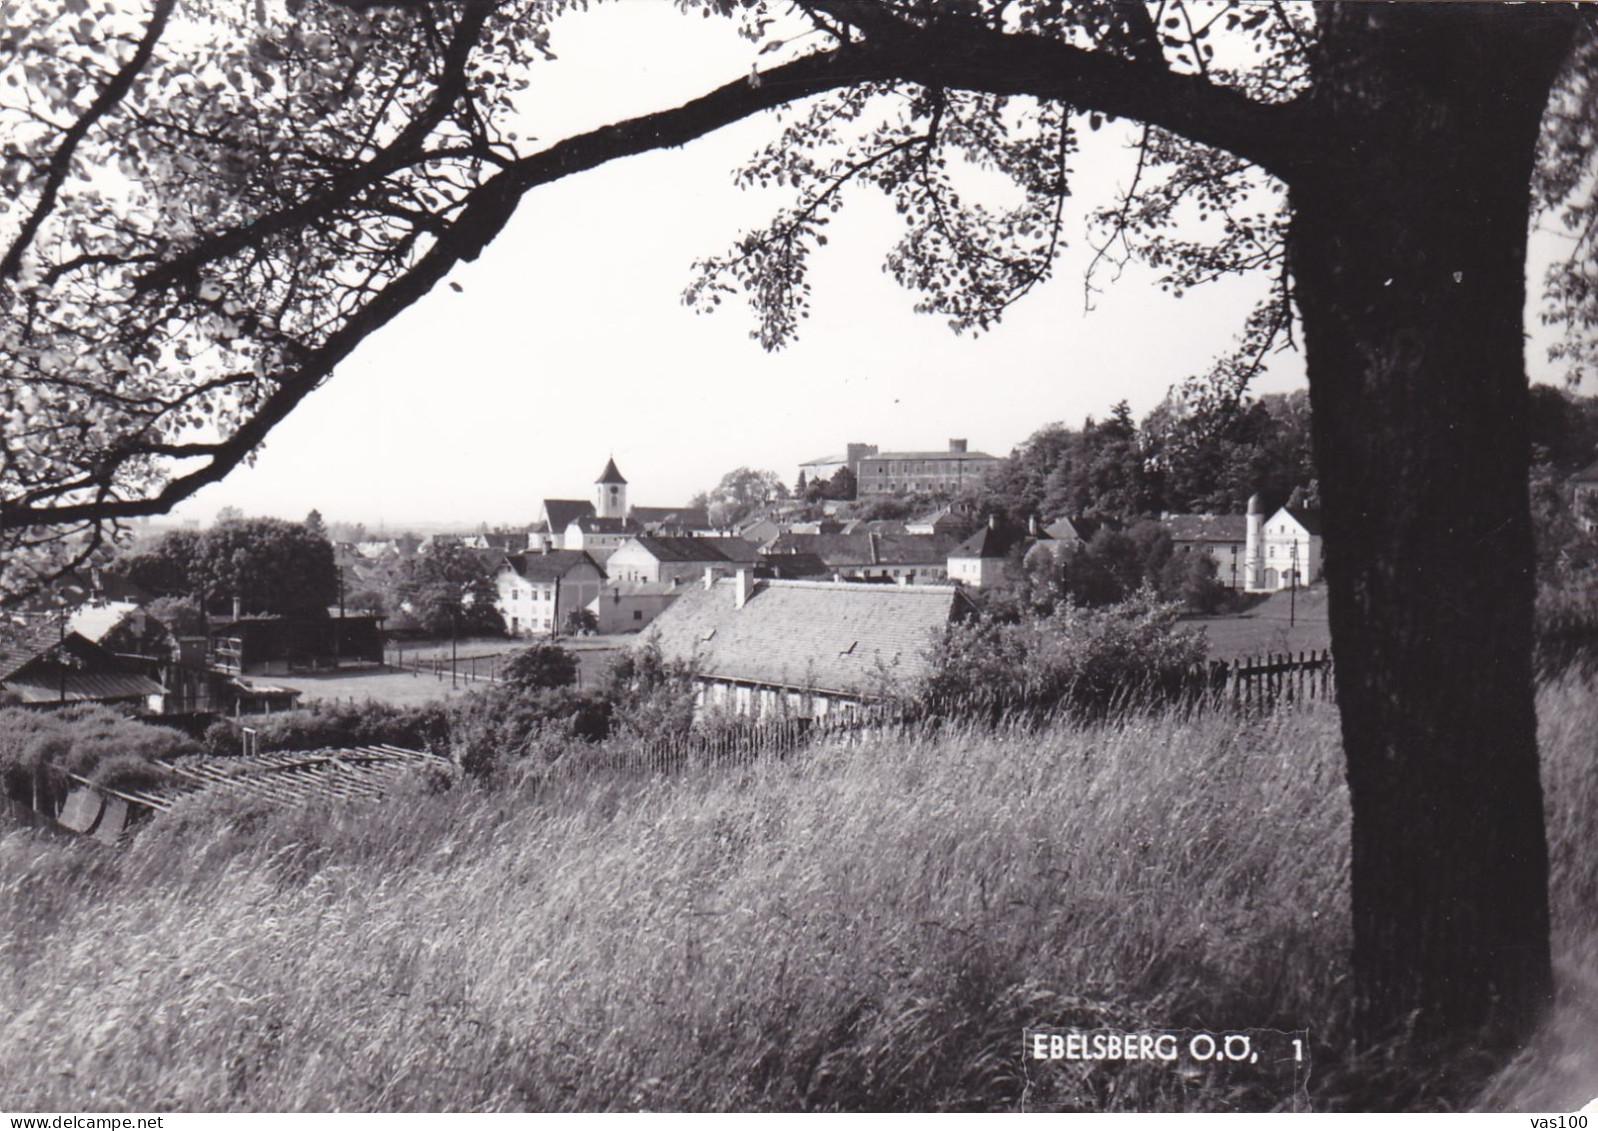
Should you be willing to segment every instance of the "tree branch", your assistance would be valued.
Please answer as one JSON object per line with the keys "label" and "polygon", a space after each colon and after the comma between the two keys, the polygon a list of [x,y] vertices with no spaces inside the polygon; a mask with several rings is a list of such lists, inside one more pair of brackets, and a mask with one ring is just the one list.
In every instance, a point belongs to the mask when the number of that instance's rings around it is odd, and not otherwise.
{"label": "tree branch", "polygon": [[147,65],[175,6],[175,0],[156,0],[150,22],[132,57],[117,72],[78,119],[65,130],[61,143],[50,160],[48,173],[38,201],[20,226],[19,232],[0,263],[0,279],[14,278],[20,269],[22,258],[45,220],[54,209],[59,191],[69,172],[76,149],[96,123],[118,105],[127,94],[140,71]]}

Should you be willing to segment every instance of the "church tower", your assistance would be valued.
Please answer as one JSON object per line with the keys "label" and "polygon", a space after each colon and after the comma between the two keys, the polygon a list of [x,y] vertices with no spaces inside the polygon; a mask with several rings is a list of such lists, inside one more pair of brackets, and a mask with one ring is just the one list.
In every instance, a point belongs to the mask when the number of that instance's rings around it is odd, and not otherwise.
{"label": "church tower", "polygon": [[626,518],[628,511],[626,489],[627,482],[618,470],[612,456],[608,461],[600,477],[596,481],[596,500],[595,513],[598,518]]}

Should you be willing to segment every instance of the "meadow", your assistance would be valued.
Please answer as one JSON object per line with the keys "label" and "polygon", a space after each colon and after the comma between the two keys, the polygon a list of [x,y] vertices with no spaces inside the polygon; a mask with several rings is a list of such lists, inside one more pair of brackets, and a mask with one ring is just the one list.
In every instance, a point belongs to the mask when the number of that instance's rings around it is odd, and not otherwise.
{"label": "meadow", "polygon": [[[1491,1070],[1468,1049],[1416,1049],[1398,1042],[1354,1055],[1349,1035],[1348,816],[1335,714],[1323,704],[1266,716],[1145,714],[1106,723],[988,731],[960,728],[829,741],[784,760],[650,777],[607,767],[615,750],[573,747],[592,766],[431,792],[424,785],[379,803],[273,813],[206,799],[156,822],[120,851],[17,828],[0,837],[0,1079],[4,1110],[1022,1109],[1107,1110],[1449,1108],[1568,1110],[1598,1096],[1598,1055],[1588,1039],[1598,1010],[1597,698],[1592,682],[1569,675],[1540,689],[1561,1003],[1536,1041],[1509,1067]],[[1042,1073],[1021,1058],[1024,1027],[1309,1029],[1313,1068],[1302,1088],[1147,1064]]]}

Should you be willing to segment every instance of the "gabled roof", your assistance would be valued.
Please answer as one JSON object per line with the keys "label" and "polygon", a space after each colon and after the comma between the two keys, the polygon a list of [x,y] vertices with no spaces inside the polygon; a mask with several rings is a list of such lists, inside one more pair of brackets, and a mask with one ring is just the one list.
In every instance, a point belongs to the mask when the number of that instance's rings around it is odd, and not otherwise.
{"label": "gabled roof", "polygon": [[796,553],[817,555],[830,566],[942,564],[955,544],[953,537],[944,534],[916,535],[905,534],[889,535],[870,533],[848,534],[801,534],[788,533],[777,536],[764,550],[769,555]]}
{"label": "gabled roof", "polygon": [[594,482],[604,485],[615,484],[624,486],[627,482],[617,469],[613,456],[608,461],[600,477]]}
{"label": "gabled roof", "polygon": [[504,557],[504,565],[528,581],[553,581],[562,577],[586,563],[603,576],[603,571],[586,552],[579,550],[551,550],[544,553],[511,554]]}
{"label": "gabled roof", "polygon": [[1176,542],[1209,543],[1242,543],[1246,541],[1248,520],[1246,515],[1205,515],[1170,515],[1160,519],[1159,523]]}
{"label": "gabled roof", "polygon": [[1285,513],[1295,520],[1310,535],[1318,537],[1321,533],[1321,517],[1319,511],[1298,507],[1283,506],[1278,513]]}
{"label": "gabled roof", "polygon": [[129,602],[112,602],[83,605],[73,612],[69,622],[71,630],[91,641],[98,642],[108,633],[130,615],[138,610],[139,606]]}
{"label": "gabled roof", "polygon": [[585,534],[624,534],[640,532],[642,528],[635,522],[629,518],[601,517],[590,514],[577,517],[572,524]]}
{"label": "gabled roof", "polygon": [[141,674],[133,672],[78,672],[69,670],[64,681],[55,675],[42,674],[6,682],[6,689],[16,694],[24,704],[91,702],[105,702],[129,700],[146,700],[149,696],[164,694],[165,690],[159,683]]}
{"label": "gabled roof", "polygon": [[1598,482],[1598,461],[1570,476],[1569,483],[1593,483]]}
{"label": "gabled roof", "polygon": [[708,538],[638,535],[628,544],[636,546],[659,562],[699,562],[722,563],[730,560],[714,542],[723,541]]}
{"label": "gabled roof", "polygon": [[575,520],[583,515],[591,515],[595,512],[593,503],[587,500],[545,499],[543,503],[544,517],[552,531],[563,532]]}
{"label": "gabled roof", "polygon": [[763,560],[758,546],[745,538],[734,536],[705,536],[696,540],[713,546],[729,562],[748,564],[756,564]]}
{"label": "gabled roof", "polygon": [[61,630],[58,622],[41,620],[24,624],[12,622],[0,622],[0,681],[4,681],[29,664],[51,652],[61,641]]}
{"label": "gabled roof", "polygon": [[699,676],[821,692],[869,696],[883,689],[885,683],[902,687],[932,671],[931,654],[950,622],[964,615],[970,602],[952,586],[878,586],[831,582],[759,581],[742,609],[735,608],[735,580],[723,579],[710,588],[691,586],[655,620],[642,640],[657,642],[665,658],[692,662]]}
{"label": "gabled roof", "polygon": [[985,525],[950,552],[949,558],[978,558],[982,559],[1007,558],[1014,547],[1029,541],[1052,540],[1044,531],[1032,535],[1027,529],[1005,525]]}

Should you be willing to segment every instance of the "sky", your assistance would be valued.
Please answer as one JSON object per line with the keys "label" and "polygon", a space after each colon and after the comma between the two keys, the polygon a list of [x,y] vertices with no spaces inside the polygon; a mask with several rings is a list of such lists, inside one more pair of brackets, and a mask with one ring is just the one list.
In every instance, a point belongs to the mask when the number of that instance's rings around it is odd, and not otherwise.
{"label": "sky", "polygon": [[[222,506],[298,519],[315,507],[328,519],[399,530],[410,524],[524,525],[537,519],[543,497],[587,498],[608,457],[615,457],[636,505],[678,505],[740,465],[773,470],[791,484],[800,463],[862,440],[888,450],[944,448],[952,437],[999,456],[1054,420],[1077,425],[1125,398],[1139,417],[1229,346],[1265,283],[1232,279],[1176,298],[1161,293],[1151,272],[1133,267],[1084,310],[1083,269],[1091,256],[1078,208],[1055,279],[1026,297],[991,334],[956,337],[940,317],[913,313],[914,298],[881,269],[899,227],[890,205],[872,191],[854,193],[813,264],[813,311],[796,344],[769,354],[749,337],[754,316],[739,303],[703,317],[680,303],[695,259],[722,252],[741,232],[768,219],[774,200],[736,190],[731,172],[772,135],[769,117],[745,121],[678,149],[629,158],[531,192],[499,239],[432,293],[365,343],[271,435],[255,460],[177,509],[174,518],[209,521]],[[560,61],[536,67],[526,111],[539,142],[689,99],[749,71],[759,46],[737,38],[730,21],[685,16],[660,0],[624,0],[561,19],[552,41]],[[1105,204],[1133,172],[1123,134],[1093,133],[1077,160],[1073,204]],[[1254,393],[1302,388],[1301,358],[1275,358]]]}

